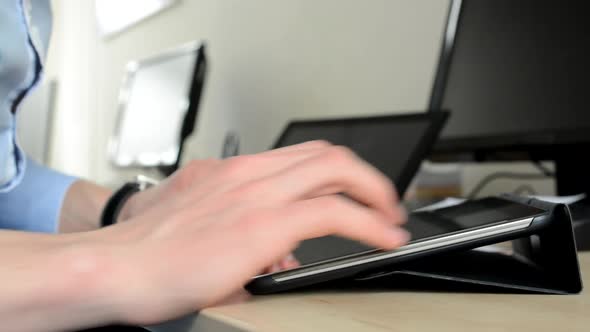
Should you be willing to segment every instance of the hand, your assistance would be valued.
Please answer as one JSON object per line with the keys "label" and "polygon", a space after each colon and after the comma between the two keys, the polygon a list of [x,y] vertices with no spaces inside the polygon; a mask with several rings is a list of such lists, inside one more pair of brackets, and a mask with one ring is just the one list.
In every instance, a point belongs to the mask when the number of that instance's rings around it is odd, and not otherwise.
{"label": "hand", "polygon": [[[132,218],[155,204],[175,195],[181,195],[185,194],[185,189],[194,184],[194,180],[197,179],[198,174],[193,174],[195,170],[191,171],[182,170],[182,175],[176,175],[172,181],[167,181],[160,185],[136,194],[129,199],[119,214],[118,222],[123,222]],[[295,268],[300,265],[297,259],[291,253],[260,272],[260,274],[272,273]],[[214,161],[210,160],[205,163],[197,161],[199,170],[203,169],[203,164],[207,165],[218,164]],[[310,144],[320,145],[320,142],[314,142]]]}
{"label": "hand", "polygon": [[[226,160],[194,161],[155,188],[139,194],[129,221],[95,232],[96,243],[109,253],[101,256],[113,257],[109,269],[125,277],[128,282],[119,290],[115,308],[123,315],[119,318],[126,323],[149,324],[176,317],[217,303],[239,290],[253,277],[294,250],[302,240],[334,234],[358,240],[382,249],[393,249],[407,242],[408,234],[397,226],[404,222],[405,214],[398,204],[393,186],[387,178],[347,149],[322,142],[313,142],[254,155],[237,157]],[[340,192],[353,199],[344,198]]]}

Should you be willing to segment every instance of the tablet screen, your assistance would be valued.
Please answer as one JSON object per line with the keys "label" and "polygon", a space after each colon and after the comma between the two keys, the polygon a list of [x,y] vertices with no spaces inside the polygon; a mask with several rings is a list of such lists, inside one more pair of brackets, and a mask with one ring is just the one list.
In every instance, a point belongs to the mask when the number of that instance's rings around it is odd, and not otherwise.
{"label": "tablet screen", "polygon": [[[459,205],[430,212],[419,212],[411,213],[407,224],[402,226],[412,234],[411,243],[434,237],[443,236],[447,234],[459,232],[524,218],[545,213],[544,210],[493,197],[467,202]],[[329,236],[303,241],[294,253],[297,259],[304,265],[372,250],[376,249],[358,242],[334,236]]]}

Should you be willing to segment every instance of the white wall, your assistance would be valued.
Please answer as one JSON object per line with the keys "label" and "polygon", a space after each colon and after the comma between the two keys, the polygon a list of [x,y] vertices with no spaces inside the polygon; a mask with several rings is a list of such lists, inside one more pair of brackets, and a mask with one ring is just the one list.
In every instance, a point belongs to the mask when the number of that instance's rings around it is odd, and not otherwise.
{"label": "white wall", "polygon": [[99,46],[96,37],[94,24],[91,19],[93,1],[59,1],[52,1],[55,15],[53,33],[47,58],[46,77],[57,79],[57,91],[53,129],[53,138],[51,144],[50,165],[59,170],[80,176],[97,179],[95,158],[99,156],[104,158],[104,152],[98,150],[98,140],[97,131],[101,129],[96,126],[96,119],[100,117],[97,106],[98,92],[101,88],[99,78],[101,74],[98,50]]}
{"label": "white wall", "polygon": [[189,157],[198,158],[219,155],[224,133],[229,129],[237,130],[242,138],[244,151],[251,152],[267,149],[286,121],[294,117],[316,117],[413,111],[422,111],[426,106],[438,54],[440,39],[446,16],[448,2],[428,0],[297,0],[184,0],[178,5],[108,40],[99,38],[95,25],[93,1],[76,1],[54,0],[56,24],[50,58],[50,75],[57,76],[61,84],[58,98],[57,135],[54,139],[53,167],[108,183],[121,177],[106,161],[107,140],[112,131],[118,90],[125,64],[130,60],[143,57],[194,39],[208,40],[211,69],[195,137],[188,145]]}
{"label": "white wall", "polygon": [[[125,65],[128,61],[144,57],[195,39],[208,40],[211,69],[195,135],[187,147],[188,158],[216,157],[220,154],[223,136],[229,130],[237,130],[242,139],[242,151],[255,152],[268,148],[288,120],[294,118],[423,111],[426,107],[437,62],[441,38],[448,7],[448,0],[181,0],[179,4],[106,41],[98,36],[94,15],[94,1],[53,0],[56,25],[49,60],[49,75],[58,77],[60,84],[51,164],[56,168],[107,184],[116,183],[135,174],[138,170],[123,172],[112,169],[106,156],[108,138],[113,130],[118,92]],[[483,173],[494,171],[497,167],[480,166],[467,169],[465,188],[471,188]],[[537,186],[541,192],[551,192],[551,182],[543,182]],[[509,190],[517,183],[501,183],[501,190]]]}

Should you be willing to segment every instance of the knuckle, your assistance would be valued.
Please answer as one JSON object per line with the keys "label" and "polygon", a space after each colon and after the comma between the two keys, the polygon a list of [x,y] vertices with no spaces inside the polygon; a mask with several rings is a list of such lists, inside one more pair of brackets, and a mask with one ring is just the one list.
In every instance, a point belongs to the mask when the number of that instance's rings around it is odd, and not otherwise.
{"label": "knuckle", "polygon": [[322,228],[329,233],[333,233],[344,226],[348,220],[357,219],[362,216],[357,206],[353,203],[344,198],[334,195],[332,196],[328,196],[316,199],[316,206],[311,208],[321,215],[322,224]]}
{"label": "knuckle", "polygon": [[211,169],[218,161],[212,159],[207,160],[192,160],[179,170],[174,173],[169,179],[169,182],[173,188],[180,190],[188,189],[195,181],[201,178],[204,174],[209,173]]}
{"label": "knuckle", "polygon": [[343,146],[333,146],[328,149],[326,156],[330,161],[341,163],[346,163],[356,159],[356,156],[354,152],[348,148]]}
{"label": "knuckle", "polygon": [[226,160],[223,164],[221,171],[224,176],[231,178],[238,178],[244,175],[249,169],[253,167],[254,161],[254,157],[250,156],[240,156],[236,157],[233,157]]}

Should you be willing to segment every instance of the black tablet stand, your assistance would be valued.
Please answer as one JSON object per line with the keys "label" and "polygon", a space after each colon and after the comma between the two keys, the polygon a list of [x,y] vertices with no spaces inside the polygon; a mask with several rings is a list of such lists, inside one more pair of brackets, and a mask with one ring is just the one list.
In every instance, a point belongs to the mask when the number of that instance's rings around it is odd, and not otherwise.
{"label": "black tablet stand", "polygon": [[346,284],[346,287],[415,289],[422,290],[506,292],[557,294],[573,294],[581,292],[582,284],[570,212],[566,205],[549,203],[537,200],[512,197],[504,197],[550,211],[552,218],[548,227],[534,234],[529,234],[517,239],[512,239],[513,254],[475,250],[466,250],[426,257],[410,262],[397,265],[389,270],[374,271],[357,277],[353,280],[341,281],[339,285]]}

